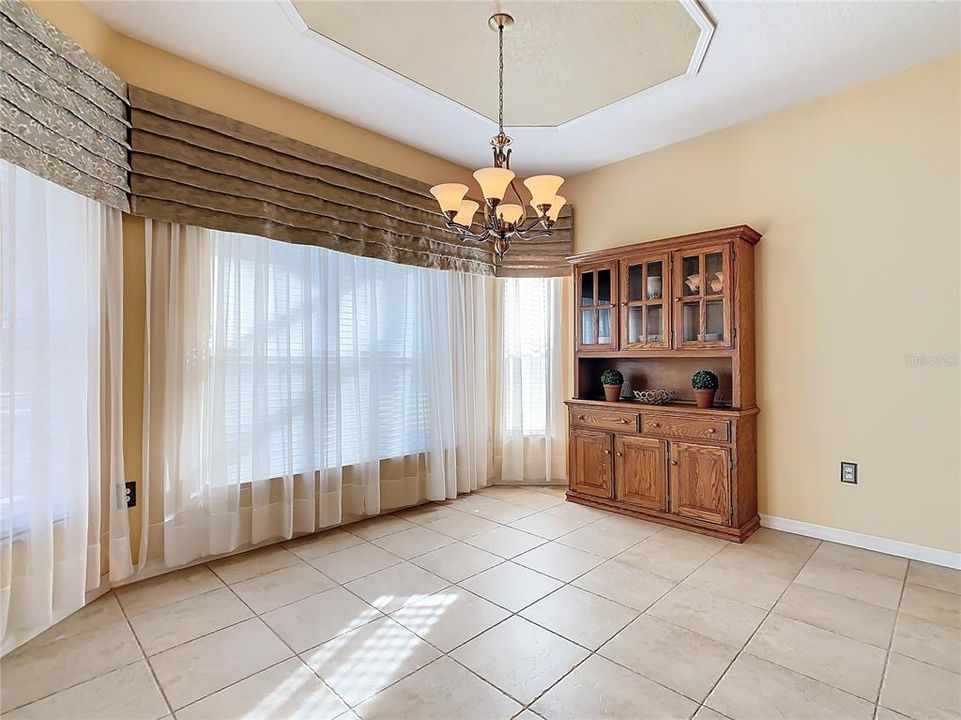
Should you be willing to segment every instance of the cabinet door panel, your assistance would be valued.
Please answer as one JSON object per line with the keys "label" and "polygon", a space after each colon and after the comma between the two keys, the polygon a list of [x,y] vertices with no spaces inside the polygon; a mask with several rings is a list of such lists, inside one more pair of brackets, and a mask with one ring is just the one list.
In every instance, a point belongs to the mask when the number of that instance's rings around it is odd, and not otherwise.
{"label": "cabinet door panel", "polygon": [[674,273],[672,280],[672,289],[674,309],[674,348],[733,348],[733,265],[730,244],[674,252],[672,262]]}
{"label": "cabinet door panel", "polygon": [[579,351],[602,350],[617,350],[619,322],[617,308],[618,286],[616,280],[617,263],[604,263],[606,264],[575,268],[575,285],[577,289],[576,308],[576,346]]}
{"label": "cabinet door panel", "polygon": [[672,443],[670,471],[671,489],[671,511],[676,514],[725,525],[730,523],[730,449],[684,443]]}
{"label": "cabinet door panel", "polygon": [[570,484],[573,491],[602,498],[612,498],[612,469],[611,456],[612,434],[582,430],[572,430],[571,435],[571,454],[572,460]]}
{"label": "cabinet door panel", "polygon": [[616,499],[650,509],[664,511],[667,505],[666,442],[657,440],[627,436],[615,436],[615,495]]}

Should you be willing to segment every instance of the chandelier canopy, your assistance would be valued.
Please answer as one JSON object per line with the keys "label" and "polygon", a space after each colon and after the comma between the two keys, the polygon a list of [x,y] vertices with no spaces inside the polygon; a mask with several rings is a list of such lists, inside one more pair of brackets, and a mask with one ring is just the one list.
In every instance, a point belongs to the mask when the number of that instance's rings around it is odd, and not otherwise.
{"label": "chandelier canopy", "polygon": [[[514,21],[510,15],[498,12],[487,21],[491,29],[498,33],[499,64],[498,69],[499,84],[498,133],[490,141],[493,153],[493,166],[480,169],[473,173],[484,198],[483,216],[476,231],[472,229],[479,204],[465,198],[469,188],[462,183],[445,183],[432,187],[430,192],[437,199],[448,229],[467,239],[481,242],[491,240],[495,256],[501,261],[514,239],[529,240],[550,236],[559,214],[567,200],[556,193],[565,179],[555,175],[537,175],[522,181],[532,195],[529,204],[534,212],[530,218],[515,184],[515,173],[510,170],[511,138],[505,134],[503,120],[503,90],[504,84],[503,37],[505,28],[512,26]],[[509,188],[517,202],[504,202]]]}

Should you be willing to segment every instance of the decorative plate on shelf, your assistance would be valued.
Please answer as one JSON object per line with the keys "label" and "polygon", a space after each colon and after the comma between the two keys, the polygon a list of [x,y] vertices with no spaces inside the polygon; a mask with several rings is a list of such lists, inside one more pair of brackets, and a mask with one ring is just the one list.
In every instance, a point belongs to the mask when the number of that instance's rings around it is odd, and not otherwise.
{"label": "decorative plate on shelf", "polygon": [[652,390],[634,391],[635,398],[642,403],[656,405],[661,405],[669,403],[674,400],[676,393],[673,391],[653,389]]}

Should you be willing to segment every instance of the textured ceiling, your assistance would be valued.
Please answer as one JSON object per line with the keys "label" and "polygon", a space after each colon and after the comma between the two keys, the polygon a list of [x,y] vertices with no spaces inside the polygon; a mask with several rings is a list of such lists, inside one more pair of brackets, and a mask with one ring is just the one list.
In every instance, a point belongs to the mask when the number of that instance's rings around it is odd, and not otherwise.
{"label": "textured ceiling", "polygon": [[703,32],[686,7],[677,0],[533,2],[430,2],[293,0],[293,5],[309,29],[387,69],[491,119],[497,120],[497,35],[488,28],[488,18],[497,11],[512,14],[516,23],[505,31],[505,123],[513,127],[557,126],[688,72]]}

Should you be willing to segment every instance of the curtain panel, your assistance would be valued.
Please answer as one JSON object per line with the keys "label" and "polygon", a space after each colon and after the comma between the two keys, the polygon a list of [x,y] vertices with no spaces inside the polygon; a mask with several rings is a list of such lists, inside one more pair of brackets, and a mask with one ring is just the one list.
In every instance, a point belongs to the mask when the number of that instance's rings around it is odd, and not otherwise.
{"label": "curtain panel", "polygon": [[495,266],[488,246],[463,241],[447,231],[425,184],[136,87],[131,87],[132,212],[149,218],[252,235],[427,268],[493,275]]}
{"label": "curtain panel", "polygon": [[126,84],[114,73],[33,10],[17,0],[0,0],[0,50],[3,54],[0,87],[0,157],[46,179],[114,208],[129,212],[128,113]]}

